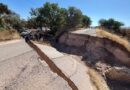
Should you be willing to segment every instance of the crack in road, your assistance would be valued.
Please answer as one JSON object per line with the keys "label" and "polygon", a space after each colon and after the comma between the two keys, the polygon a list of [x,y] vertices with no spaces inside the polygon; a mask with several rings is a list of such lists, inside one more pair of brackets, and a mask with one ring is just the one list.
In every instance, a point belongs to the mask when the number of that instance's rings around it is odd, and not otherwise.
{"label": "crack in road", "polygon": [[45,52],[43,52],[35,45],[31,42],[27,43],[37,52],[41,59],[42,60],[43,60],[47,63],[51,70],[55,73],[57,73],[57,75],[64,79],[72,89],[73,90],[78,90],[77,86],[75,85],[73,81],[71,81],[71,79],[66,76],[55,64],[46,54],[43,53]]}

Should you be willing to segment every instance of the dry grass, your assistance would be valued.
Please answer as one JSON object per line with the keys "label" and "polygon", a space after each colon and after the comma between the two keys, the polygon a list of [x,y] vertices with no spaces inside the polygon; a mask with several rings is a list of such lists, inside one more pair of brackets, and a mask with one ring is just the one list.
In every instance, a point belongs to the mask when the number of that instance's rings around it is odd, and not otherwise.
{"label": "dry grass", "polygon": [[106,82],[102,76],[95,70],[91,68],[90,67],[88,73],[93,84],[96,88],[96,90],[110,90]]}
{"label": "dry grass", "polygon": [[2,30],[4,31],[0,31],[0,41],[3,41],[16,39],[20,39],[20,36],[16,31],[12,30]]}
{"label": "dry grass", "polygon": [[119,36],[115,34],[110,33],[104,30],[97,29],[96,32],[99,36],[106,38],[107,38],[120,44],[123,46],[130,52],[130,44],[128,40]]}

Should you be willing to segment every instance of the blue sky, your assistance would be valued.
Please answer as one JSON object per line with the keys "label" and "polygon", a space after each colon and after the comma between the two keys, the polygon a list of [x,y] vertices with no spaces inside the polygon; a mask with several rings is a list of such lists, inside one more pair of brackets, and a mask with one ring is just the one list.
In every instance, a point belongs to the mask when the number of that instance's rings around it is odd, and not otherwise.
{"label": "blue sky", "polygon": [[46,1],[51,2],[58,3],[60,7],[68,8],[70,6],[74,6],[80,9],[83,13],[83,14],[87,15],[92,18],[93,23],[92,21],[92,26],[94,26],[98,25],[98,21],[102,18],[106,19],[111,18],[115,18],[113,19],[121,21],[126,25],[124,26],[130,27],[130,0],[0,0],[0,2],[1,2],[8,5],[9,8],[17,13],[21,16],[21,18],[27,19],[30,15],[29,13],[30,9],[30,8],[34,8],[42,6]]}

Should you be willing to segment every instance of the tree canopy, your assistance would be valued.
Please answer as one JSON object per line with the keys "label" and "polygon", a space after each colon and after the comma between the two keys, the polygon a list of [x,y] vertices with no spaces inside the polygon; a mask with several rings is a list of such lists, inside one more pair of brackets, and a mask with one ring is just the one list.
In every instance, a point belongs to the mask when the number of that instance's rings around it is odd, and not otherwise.
{"label": "tree canopy", "polygon": [[12,11],[8,9],[7,5],[3,4],[4,3],[0,3],[0,15],[5,13],[6,14],[10,14],[11,12]]}
{"label": "tree canopy", "polygon": [[78,9],[74,7],[69,7],[68,10],[67,22],[69,27],[79,27],[82,23],[82,16],[83,16],[81,11]]}
{"label": "tree canopy", "polygon": [[11,28],[18,29],[22,27],[22,23],[23,25],[21,18],[20,20],[20,16],[8,8],[8,6],[2,3],[0,3],[0,28],[10,29]]}
{"label": "tree canopy", "polygon": [[99,25],[104,28],[108,29],[112,29],[115,30],[115,31],[120,29],[120,27],[124,25],[123,23],[115,20],[111,18],[107,20],[106,19],[102,19],[99,21]]}
{"label": "tree canopy", "polygon": [[83,27],[89,27],[90,26],[92,22],[90,18],[91,17],[89,17],[85,15],[83,15],[82,21]]}
{"label": "tree canopy", "polygon": [[81,10],[78,9],[74,7],[70,7],[67,9],[59,7],[58,4],[54,3],[52,3],[46,2],[43,6],[35,9],[31,9],[30,15],[31,13],[31,19],[32,17],[35,21],[37,25],[34,25],[41,28],[42,30],[42,27],[46,27],[50,28],[51,31],[49,31],[53,34],[54,34],[59,30],[66,28],[76,28],[85,26],[88,27],[91,25],[91,21],[89,17],[82,14]]}

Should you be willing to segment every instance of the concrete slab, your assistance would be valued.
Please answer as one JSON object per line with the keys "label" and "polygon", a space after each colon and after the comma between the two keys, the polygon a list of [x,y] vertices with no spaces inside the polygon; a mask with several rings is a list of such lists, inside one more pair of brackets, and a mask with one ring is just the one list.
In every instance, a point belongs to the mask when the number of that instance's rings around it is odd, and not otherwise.
{"label": "concrete slab", "polygon": [[63,56],[65,57],[57,58],[53,59],[54,63],[64,72],[67,76],[68,77],[74,82],[79,89],[80,90],[92,90],[93,89],[88,75],[87,73],[88,69],[87,70],[86,66],[83,65],[75,60],[73,57],[69,56]]}
{"label": "concrete slab", "polygon": [[[21,41],[20,42],[8,44],[1,47],[0,45],[0,48],[5,48],[6,49],[2,49],[6,51],[7,46],[9,47],[11,48],[8,48],[12,53],[8,52],[6,53],[9,54],[14,54],[13,58],[8,55],[5,57],[7,57],[6,60],[0,61],[0,90],[72,90],[72,89],[68,84],[68,82],[61,77],[56,74],[58,73],[53,72],[45,61],[40,59],[39,55],[31,48],[27,45],[26,44],[25,42]],[[19,51],[20,54],[16,54],[19,47],[19,46],[16,45],[21,45],[21,44],[25,47],[20,49],[24,49]],[[17,48],[13,49],[10,47],[16,47]],[[2,54],[0,54],[0,57],[2,57]],[[1,52],[3,52],[2,50]],[[30,50],[31,49],[31,52]]]}
{"label": "concrete slab", "polygon": [[75,72],[77,69],[77,64],[76,59],[75,61],[72,57],[68,56],[65,56],[63,57],[52,59],[54,63],[55,61],[55,63],[64,73],[65,74],[69,77],[74,73],[75,73]]}
{"label": "concrete slab", "polygon": [[33,49],[31,48],[27,45],[23,39],[20,40],[16,40],[8,41],[0,43],[0,62],[13,57],[17,56],[30,51]]}
{"label": "concrete slab", "polygon": [[48,57],[52,59],[55,58],[61,57],[64,56],[64,55],[56,50],[56,49],[46,45],[36,44],[43,52],[44,50],[44,52]]}
{"label": "concrete slab", "polygon": [[[93,90],[92,84],[90,78],[88,74],[87,75],[88,68],[84,65],[75,60],[74,58],[70,56],[66,56],[61,53],[54,48],[50,46],[43,45],[37,44],[35,44],[42,52],[46,54],[59,69],[69,78],[70,78],[71,82],[72,80],[73,82],[77,87],[79,90]],[[56,52],[56,57],[55,54]],[[53,52],[53,56],[52,54]],[[55,56],[55,59],[54,57]]]}
{"label": "concrete slab", "polygon": [[31,51],[23,55],[12,58],[0,63],[0,90],[72,90],[71,87],[69,87],[68,83],[62,78],[57,75],[57,74],[52,72],[48,66],[43,60],[41,63],[40,59],[38,60],[39,57],[38,56],[34,51]]}

